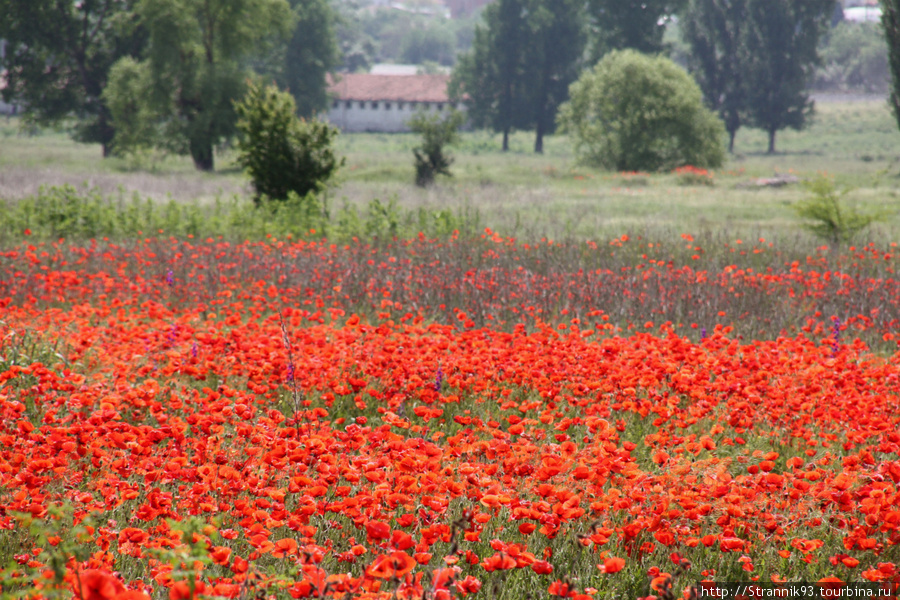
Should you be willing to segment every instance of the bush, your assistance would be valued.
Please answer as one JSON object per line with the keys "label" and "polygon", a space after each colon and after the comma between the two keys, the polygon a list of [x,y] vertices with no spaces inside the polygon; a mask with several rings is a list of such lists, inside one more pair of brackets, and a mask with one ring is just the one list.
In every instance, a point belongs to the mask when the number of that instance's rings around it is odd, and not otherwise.
{"label": "bush", "polygon": [[464,121],[464,114],[453,110],[445,119],[438,113],[429,114],[421,112],[412,117],[407,123],[411,130],[422,135],[422,144],[414,149],[416,176],[416,186],[425,187],[432,184],[438,174],[451,176],[449,168],[453,161],[452,157],[445,153],[445,147],[452,145],[458,141],[458,131]]}
{"label": "bush", "polygon": [[286,200],[292,192],[299,198],[306,198],[323,190],[345,161],[336,157],[333,145],[338,131],[327,124],[315,120],[305,121],[297,118],[295,101],[289,93],[280,91],[273,86],[261,87],[251,83],[244,99],[235,105],[239,119],[237,125],[241,135],[238,145],[238,161],[250,176],[256,193],[255,199],[258,205],[263,196],[276,200]]}
{"label": "bush", "polygon": [[610,52],[591,70],[584,73],[570,88],[570,100],[561,107],[558,117],[559,126],[574,137],[576,154],[584,164],[620,171],[651,171],[670,170],[687,165],[703,168],[719,167],[725,159],[724,127],[719,117],[704,107],[701,90],[688,73],[667,58],[646,56],[632,50]]}
{"label": "bush", "polygon": [[793,206],[795,212],[805,220],[804,226],[815,235],[827,241],[832,250],[836,250],[840,243],[849,241],[857,233],[868,227],[873,222],[880,219],[882,215],[866,215],[843,205],[842,198],[848,190],[838,190],[832,180],[824,176],[819,177],[805,184],[811,196]]}

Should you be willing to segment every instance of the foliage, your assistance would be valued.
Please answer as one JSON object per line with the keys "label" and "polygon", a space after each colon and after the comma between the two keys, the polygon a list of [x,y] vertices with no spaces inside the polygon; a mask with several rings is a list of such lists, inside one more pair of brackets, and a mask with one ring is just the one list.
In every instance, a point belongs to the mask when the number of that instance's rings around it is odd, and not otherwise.
{"label": "foliage", "polygon": [[273,200],[264,197],[254,204],[236,197],[228,199],[216,198],[213,202],[155,201],[136,195],[116,194],[108,197],[95,188],[67,186],[42,187],[38,193],[13,203],[0,202],[0,243],[6,246],[25,240],[37,243],[65,239],[74,243],[100,239],[122,242],[161,233],[181,238],[223,237],[233,241],[265,239],[270,236],[303,238],[326,235],[333,240],[413,238],[420,233],[431,237],[448,238],[457,233],[475,235],[483,229],[479,212],[472,209],[404,209],[393,198],[385,202],[375,199],[360,208],[347,203],[333,215],[326,214],[323,204],[314,196],[303,196],[290,192],[285,200]]}
{"label": "foliage", "polygon": [[460,56],[449,86],[450,95],[457,99],[466,97],[467,113],[474,126],[491,129],[503,133],[502,148],[504,152],[509,150],[509,135],[514,128],[527,128],[531,120],[528,108],[529,87],[527,74],[530,67],[526,53],[522,51],[530,37],[527,19],[527,0],[498,0],[486,7],[482,14],[483,22],[476,26],[472,47],[470,51]]}
{"label": "foliage", "polygon": [[449,168],[453,161],[452,157],[447,154],[447,147],[455,144],[458,140],[458,131],[465,119],[465,114],[454,110],[445,116],[438,113],[419,112],[406,123],[412,131],[422,136],[421,144],[414,149],[416,177],[414,182],[421,187],[427,187],[433,183],[437,175],[451,176]]}
{"label": "foliage", "polygon": [[819,62],[818,45],[833,15],[834,0],[789,0],[773,3],[763,0],[691,0],[681,25],[683,34],[691,47],[689,62],[699,81],[709,106],[721,114],[730,137],[728,149],[733,150],[735,133],[744,123],[763,129],[769,136],[768,153],[774,153],[776,133],[785,128],[803,129],[813,109],[808,90]]}
{"label": "foliage", "polygon": [[306,118],[314,118],[318,113],[327,109],[329,105],[329,98],[327,92],[327,74],[335,70],[340,64],[340,58],[335,29],[336,14],[328,0],[290,0],[296,23],[294,30],[287,44],[281,77],[276,78],[281,88],[289,90],[297,105],[297,115]]}
{"label": "foliage", "polygon": [[686,165],[703,168],[720,166],[724,159],[723,127],[719,119],[703,106],[702,95],[696,83],[683,69],[664,57],[650,57],[631,50],[610,52],[592,70],[585,73],[571,88],[569,101],[560,108],[559,124],[574,137],[578,158],[586,164],[621,171],[650,171],[669,170]]}
{"label": "foliage", "polygon": [[[233,102],[242,96],[248,74],[243,64],[253,52],[262,52],[260,45],[267,41],[284,39],[293,23],[287,0],[143,0],[138,8],[150,36],[147,57],[140,67],[147,70],[147,86],[137,100],[147,106],[137,111],[157,116],[162,135],[144,142],[160,145],[173,152],[190,155],[197,169],[207,171],[214,170],[214,147],[234,135],[236,118]],[[128,97],[128,90],[115,88],[108,94],[112,97]],[[119,148],[125,150],[124,142],[119,140]]]}
{"label": "foliage", "polygon": [[885,0],[881,3],[882,11],[882,25],[887,46],[891,78],[891,90],[889,102],[891,106],[898,123],[900,125],[900,0]]}
{"label": "foliage", "polygon": [[146,65],[126,56],[114,64],[110,71],[108,84],[102,96],[115,127],[115,134],[111,142],[111,153],[122,156],[140,154],[162,145],[162,132],[159,126],[159,115],[155,114],[152,105],[141,99],[151,85],[149,70]]}
{"label": "foliage", "polygon": [[476,124],[487,125],[504,134],[504,150],[508,149],[508,135],[513,128],[533,127],[535,131],[534,152],[542,154],[544,136],[552,132],[555,126],[554,118],[558,107],[567,97],[568,85],[577,77],[583,55],[585,39],[584,20],[584,3],[577,0],[500,0],[483,10],[484,26],[477,29],[472,51],[460,59],[450,90],[457,97],[468,96],[468,107]]}
{"label": "foliage", "polygon": [[250,84],[246,96],[234,106],[239,117],[237,127],[241,134],[238,144],[239,155],[238,161],[251,177],[257,201],[264,196],[274,200],[286,200],[292,192],[300,197],[313,196],[323,190],[344,162],[335,155],[334,141],[338,133],[337,129],[317,120],[300,120],[295,116],[296,106],[291,95],[274,87]]}
{"label": "foliage", "polygon": [[54,0],[0,0],[0,39],[7,42],[5,55],[0,58],[0,70],[5,80],[3,99],[21,105],[28,120],[40,126],[58,125],[74,117],[75,123],[73,136],[77,141],[102,144],[105,157],[109,154],[115,132],[107,106],[101,97],[110,67],[118,58],[139,55],[144,46],[145,32],[135,23],[134,0],[111,0],[103,2],[58,2]]}
{"label": "foliage", "polygon": [[475,127],[488,127],[503,133],[502,150],[509,151],[509,135],[514,127],[527,127],[530,120],[527,110],[527,100],[526,73],[529,66],[525,54],[521,50],[529,36],[525,10],[526,0],[499,0],[485,8],[482,14],[484,23],[477,26],[471,51],[461,56],[449,86],[451,95],[456,98],[467,97],[467,113]]}
{"label": "foliage", "polygon": [[679,22],[682,34],[689,46],[688,63],[691,71],[703,91],[707,106],[718,112],[729,135],[728,151],[733,152],[736,133],[742,125],[747,103],[746,80],[744,34],[748,4],[748,0],[690,0]]}
{"label": "foliage", "polygon": [[403,63],[420,65],[430,61],[446,66],[452,66],[456,58],[456,37],[451,29],[442,23],[430,22],[421,26],[409,28],[401,39],[400,58]]}
{"label": "foliage", "polygon": [[842,21],[830,31],[821,50],[822,64],[816,74],[815,87],[822,89],[859,90],[869,93],[883,93],[889,89],[890,73],[888,61],[888,52],[882,27],[875,23],[856,23],[848,21]]}
{"label": "foliage", "polygon": [[525,46],[526,58],[534,69],[529,74],[530,82],[526,84],[534,87],[530,104],[533,111],[533,121],[535,129],[535,153],[544,153],[544,135],[552,133],[556,125],[556,115],[559,107],[568,97],[569,85],[577,79],[581,70],[585,44],[585,6],[581,0],[539,0],[529,14],[530,37]]}
{"label": "foliage", "polygon": [[336,23],[335,32],[341,58],[341,70],[348,72],[367,72],[375,61],[377,63],[377,40],[365,31],[363,20],[364,12],[357,1],[345,1],[337,2],[333,7],[336,12]]}
{"label": "foliage", "polygon": [[745,49],[747,59],[744,64],[746,71],[747,117],[750,124],[769,133],[769,153],[775,153],[776,132],[785,128],[803,129],[814,109],[808,91],[819,62],[818,49],[820,39],[833,14],[835,0],[788,0],[773,3],[767,0],[748,0],[748,15],[746,20]]}
{"label": "foliage", "polygon": [[591,29],[590,40],[591,64],[595,63],[607,53],[613,50],[631,49],[647,54],[662,54],[666,49],[663,38],[668,22],[686,4],[686,0],[588,0],[588,9]]}
{"label": "foliage", "polygon": [[820,176],[805,184],[811,196],[793,206],[799,216],[805,220],[804,226],[817,236],[825,240],[835,249],[841,243],[849,241],[858,233],[880,218],[880,215],[865,215],[843,205],[842,198],[848,190],[838,190],[831,178]]}

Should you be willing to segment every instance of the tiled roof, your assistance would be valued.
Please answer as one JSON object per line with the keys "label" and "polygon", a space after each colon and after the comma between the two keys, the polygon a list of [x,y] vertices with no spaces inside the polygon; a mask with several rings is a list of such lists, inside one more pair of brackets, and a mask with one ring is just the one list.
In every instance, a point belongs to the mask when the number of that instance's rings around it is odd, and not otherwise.
{"label": "tiled roof", "polygon": [[339,81],[329,86],[329,91],[335,99],[342,100],[373,101],[434,102],[445,102],[449,100],[447,87],[450,77],[446,75],[377,75],[366,73],[338,74]]}

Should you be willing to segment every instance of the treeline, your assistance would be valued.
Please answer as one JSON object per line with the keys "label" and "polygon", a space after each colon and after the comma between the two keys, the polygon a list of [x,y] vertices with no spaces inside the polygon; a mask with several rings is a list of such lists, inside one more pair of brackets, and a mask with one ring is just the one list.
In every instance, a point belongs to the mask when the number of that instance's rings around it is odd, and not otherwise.
{"label": "treeline", "polygon": [[767,131],[772,152],[778,130],[805,127],[813,107],[808,94],[812,85],[856,85],[876,80],[888,69],[884,41],[862,44],[861,30],[840,25],[840,5],[831,0],[496,0],[470,21],[454,22],[386,9],[370,11],[360,0],[0,0],[0,38],[8,42],[0,66],[5,75],[4,99],[23,105],[26,122],[40,126],[74,123],[73,136],[79,141],[102,144],[104,156],[154,148],[191,156],[198,169],[213,170],[215,148],[238,132],[234,106],[252,80],[272,82],[293,95],[299,117],[313,117],[328,107],[327,74],[368,68],[375,60],[454,66],[450,92],[466,100],[472,124],[502,133],[504,151],[512,130],[534,130],[534,150],[542,152],[544,136],[555,130],[559,106],[569,98],[570,84],[613,50],[631,49],[650,55],[668,55],[685,65],[700,85],[707,105],[721,115],[733,145],[737,130],[746,125]]}
{"label": "treeline", "polygon": [[337,17],[328,0],[44,0],[0,0],[0,38],[8,42],[0,66],[6,77],[4,100],[22,104],[27,122],[44,127],[74,120],[73,137],[81,142],[102,144],[104,156],[126,153],[150,147],[191,156],[198,170],[214,169],[214,148],[237,133],[234,102],[243,96],[249,79],[258,78],[273,82],[292,93],[300,116],[312,117],[328,105],[326,75],[342,65],[336,35]]}
{"label": "treeline", "polygon": [[[831,0],[595,0],[498,0],[486,8],[476,30],[472,49],[460,58],[451,89],[459,97],[467,97],[473,123],[502,133],[504,151],[511,130],[535,130],[535,152],[542,152],[544,135],[553,129],[559,106],[568,99],[569,85],[603,56],[612,51],[630,49],[647,54],[676,54],[699,82],[707,104],[724,120],[733,150],[736,131],[745,125],[762,129],[769,134],[769,152],[775,152],[776,132],[786,128],[803,129],[814,108],[809,93],[822,60],[820,48],[840,19],[840,5]],[[862,64],[853,72],[840,70],[835,63],[845,61],[849,67],[852,42],[860,38],[840,29],[843,54],[831,53],[833,78],[844,83],[867,76]],[[886,78],[886,48],[881,41],[882,68]],[[666,37],[667,28],[681,33],[675,41]]]}

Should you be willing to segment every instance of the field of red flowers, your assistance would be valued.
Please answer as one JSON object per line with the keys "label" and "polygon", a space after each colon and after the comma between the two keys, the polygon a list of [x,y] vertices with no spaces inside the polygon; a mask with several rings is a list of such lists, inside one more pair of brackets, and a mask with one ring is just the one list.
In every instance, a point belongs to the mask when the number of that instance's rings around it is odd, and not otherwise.
{"label": "field of red flowers", "polygon": [[218,240],[148,239],[128,245],[23,244],[0,254],[0,581],[3,595],[94,599],[193,598],[579,598],[690,597],[700,580],[900,581],[900,358],[893,335],[900,329],[900,295],[893,248],[858,247],[838,255],[824,249],[802,258],[788,256],[763,240],[702,247],[688,235],[666,246],[623,237],[608,244],[521,244],[488,232],[478,240],[419,240],[380,246],[287,241],[233,244]]}

